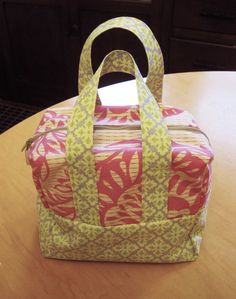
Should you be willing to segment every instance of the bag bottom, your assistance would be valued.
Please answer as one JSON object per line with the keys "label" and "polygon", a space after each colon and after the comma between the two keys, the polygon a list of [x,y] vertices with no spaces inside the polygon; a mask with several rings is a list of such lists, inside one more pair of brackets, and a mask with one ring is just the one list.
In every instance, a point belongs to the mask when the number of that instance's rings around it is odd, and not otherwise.
{"label": "bag bottom", "polygon": [[153,263],[170,263],[190,261],[194,261],[199,255],[200,244],[202,240],[202,233],[205,225],[206,211],[206,207],[196,215],[186,216],[177,219],[146,223],[112,226],[106,227],[80,223],[76,220],[72,221],[56,215],[51,211],[45,208],[39,199],[37,201],[40,223],[40,246],[43,257],[68,260],[99,261],[124,262]]}

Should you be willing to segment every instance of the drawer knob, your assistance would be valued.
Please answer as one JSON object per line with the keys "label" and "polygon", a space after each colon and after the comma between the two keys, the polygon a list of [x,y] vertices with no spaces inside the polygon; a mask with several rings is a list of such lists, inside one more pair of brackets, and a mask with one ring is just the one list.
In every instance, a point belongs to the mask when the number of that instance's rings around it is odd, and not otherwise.
{"label": "drawer knob", "polygon": [[68,33],[71,37],[72,36],[75,35],[75,36],[79,34],[79,26],[78,25],[74,23],[71,27]]}

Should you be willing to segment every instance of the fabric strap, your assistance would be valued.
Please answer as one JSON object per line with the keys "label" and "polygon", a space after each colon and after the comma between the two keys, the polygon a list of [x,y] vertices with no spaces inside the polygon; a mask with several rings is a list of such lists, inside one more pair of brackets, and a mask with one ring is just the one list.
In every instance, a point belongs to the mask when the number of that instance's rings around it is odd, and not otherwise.
{"label": "fabric strap", "polygon": [[82,50],[80,59],[79,72],[78,88],[80,93],[85,86],[92,77],[93,73],[91,61],[91,49],[94,39],[104,32],[111,29],[118,28],[124,29],[129,31],[136,35],[142,43],[144,47],[147,56],[148,62],[148,72],[147,79],[146,83],[157,102],[161,102],[162,98],[162,89],[164,69],[162,52],[158,43],[155,37],[149,27],[143,22],[135,18],[131,17],[119,17],[107,21],[98,26],[89,36],[86,41]]}
{"label": "fabric strap", "polygon": [[[94,114],[97,91],[100,77],[104,72],[119,71],[121,70],[134,75],[136,79],[140,112],[142,140],[142,222],[158,221],[166,218],[167,209],[168,183],[171,155],[170,145],[171,141],[160,108],[151,92],[145,83],[132,56],[128,53],[121,50],[117,50],[112,52],[105,57],[98,69],[91,79],[80,93],[68,125],[68,133],[66,143],[66,149],[68,168],[72,186],[75,204],[77,212],[77,221],[95,225],[100,225],[97,184],[97,178],[95,166],[95,158],[92,151],[93,147],[93,136]],[[126,70],[124,69],[123,60],[125,59]]]}

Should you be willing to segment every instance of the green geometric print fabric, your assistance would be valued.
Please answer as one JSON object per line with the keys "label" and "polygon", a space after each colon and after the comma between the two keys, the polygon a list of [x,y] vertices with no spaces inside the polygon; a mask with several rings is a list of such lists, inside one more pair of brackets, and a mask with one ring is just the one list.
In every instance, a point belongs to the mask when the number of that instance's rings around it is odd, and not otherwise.
{"label": "green geometric print fabric", "polygon": [[132,262],[169,263],[188,261],[192,261],[196,259],[199,254],[200,245],[202,238],[202,234],[205,224],[205,212],[202,211],[195,215],[183,217],[175,220],[166,220],[155,222],[136,224],[104,227],[100,226],[96,226],[69,220],[56,215],[51,211],[45,208],[39,198],[38,201],[38,210],[40,221],[40,245],[43,256],[60,259],[98,261]]}

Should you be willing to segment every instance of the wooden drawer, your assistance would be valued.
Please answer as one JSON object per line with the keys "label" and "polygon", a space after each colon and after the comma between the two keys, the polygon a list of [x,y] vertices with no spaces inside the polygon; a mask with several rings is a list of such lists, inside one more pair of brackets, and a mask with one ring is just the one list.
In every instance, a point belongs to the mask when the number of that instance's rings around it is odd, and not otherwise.
{"label": "wooden drawer", "polygon": [[175,39],[171,39],[170,47],[169,62],[169,71],[172,72],[198,71],[221,70],[236,71],[236,48],[234,47],[198,42],[183,40]]}
{"label": "wooden drawer", "polygon": [[187,29],[202,30],[213,32],[223,33],[228,34],[236,34],[236,0],[229,0],[225,1],[221,0],[175,0],[173,21],[174,27],[179,27]]}

